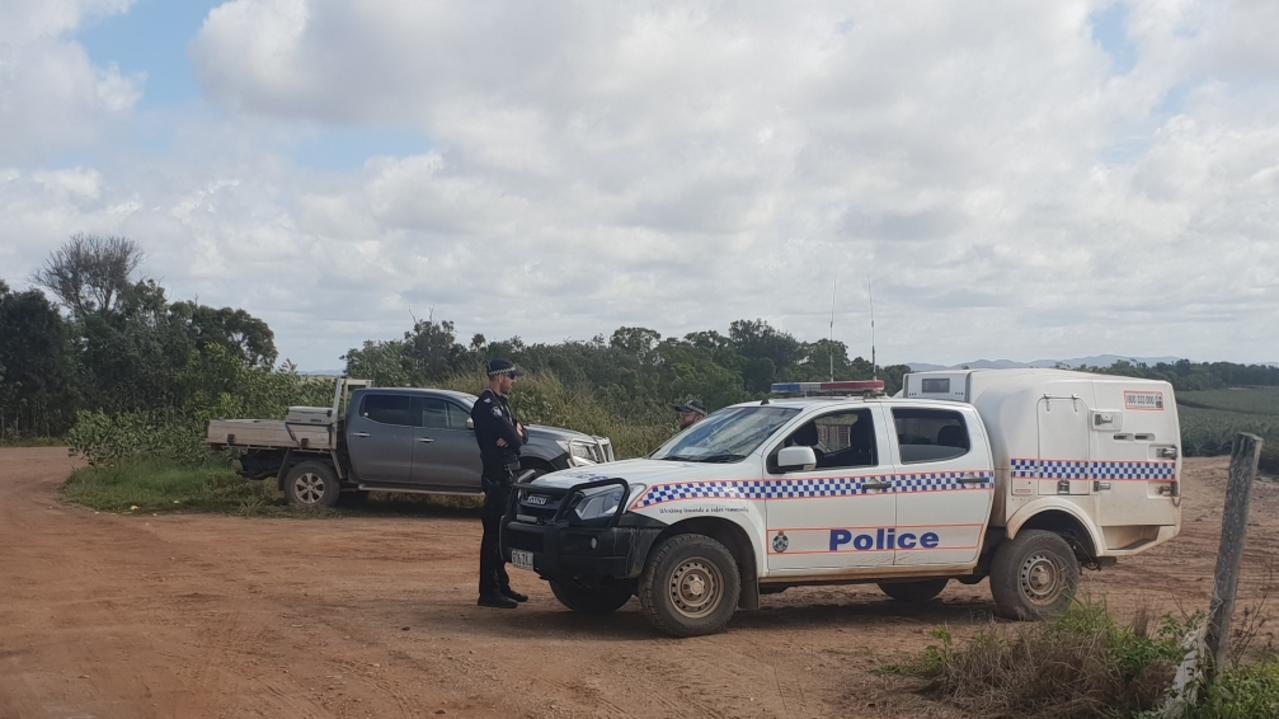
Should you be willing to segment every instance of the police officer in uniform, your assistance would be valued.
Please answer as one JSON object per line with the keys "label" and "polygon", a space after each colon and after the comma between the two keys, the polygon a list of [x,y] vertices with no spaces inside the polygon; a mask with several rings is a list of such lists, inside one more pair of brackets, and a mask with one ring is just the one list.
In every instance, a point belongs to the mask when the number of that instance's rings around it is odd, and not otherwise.
{"label": "police officer in uniform", "polygon": [[479,397],[472,409],[471,416],[482,459],[482,484],[485,500],[482,516],[483,530],[481,550],[478,606],[513,608],[528,597],[512,590],[501,551],[499,536],[502,518],[508,507],[511,486],[518,471],[520,447],[527,441],[527,434],[510,409],[508,398],[515,379],[523,373],[505,359],[494,359],[487,364],[489,387]]}

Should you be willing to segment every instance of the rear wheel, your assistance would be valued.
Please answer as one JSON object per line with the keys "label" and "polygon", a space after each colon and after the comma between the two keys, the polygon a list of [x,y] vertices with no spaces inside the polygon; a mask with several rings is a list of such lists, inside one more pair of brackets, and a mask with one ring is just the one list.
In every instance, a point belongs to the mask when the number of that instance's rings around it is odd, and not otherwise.
{"label": "rear wheel", "polygon": [[877,585],[884,593],[898,601],[913,603],[925,602],[934,598],[948,585],[949,578],[939,578],[915,581],[895,582],[881,582]]}
{"label": "rear wheel", "polygon": [[1077,589],[1080,571],[1078,561],[1070,547],[1061,536],[1047,530],[1024,530],[1013,540],[1003,543],[995,550],[990,569],[990,585],[998,614],[1008,618],[1024,620],[1035,620],[1053,617],[1065,613],[1073,600]]}
{"label": "rear wheel", "polygon": [[304,461],[291,468],[285,478],[284,491],[289,504],[299,509],[316,511],[335,506],[340,495],[340,486],[335,472],[331,466],[325,463],[316,461]]}
{"label": "rear wheel", "polygon": [[627,603],[634,594],[633,583],[617,582],[608,582],[591,585],[581,585],[570,582],[550,581],[550,586],[555,597],[566,607],[575,612],[586,614],[608,614],[618,609]]}
{"label": "rear wheel", "polygon": [[723,544],[707,535],[685,534],[668,538],[655,549],[640,579],[638,595],[651,623],[660,630],[672,636],[683,637],[715,633],[723,630],[735,611],[741,591],[740,576],[735,558]]}

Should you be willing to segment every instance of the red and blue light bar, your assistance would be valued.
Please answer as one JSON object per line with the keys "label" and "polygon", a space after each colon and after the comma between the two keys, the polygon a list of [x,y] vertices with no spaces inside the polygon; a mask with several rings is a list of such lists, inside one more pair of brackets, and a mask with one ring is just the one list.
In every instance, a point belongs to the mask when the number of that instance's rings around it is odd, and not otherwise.
{"label": "red and blue light bar", "polygon": [[885,388],[885,381],[877,379],[870,380],[858,380],[823,382],[806,382],[772,383],[771,388],[771,393],[812,393],[835,392],[863,393],[868,392],[883,392]]}

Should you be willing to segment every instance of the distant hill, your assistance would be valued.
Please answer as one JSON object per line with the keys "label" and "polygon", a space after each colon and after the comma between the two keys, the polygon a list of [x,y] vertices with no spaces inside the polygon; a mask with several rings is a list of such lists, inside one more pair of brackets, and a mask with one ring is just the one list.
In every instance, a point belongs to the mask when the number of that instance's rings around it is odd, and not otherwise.
{"label": "distant hill", "polygon": [[1184,358],[1171,356],[1153,357],[1139,357],[1106,354],[1101,355],[1063,359],[1042,359],[1026,362],[1003,359],[980,359],[948,366],[921,362],[907,362],[913,371],[924,371],[967,367],[975,369],[999,369],[1035,367],[1052,368],[1060,365],[1071,368],[1083,366],[1100,367],[1108,367],[1119,361],[1127,361],[1134,364],[1154,365],[1160,363],[1174,363]]}

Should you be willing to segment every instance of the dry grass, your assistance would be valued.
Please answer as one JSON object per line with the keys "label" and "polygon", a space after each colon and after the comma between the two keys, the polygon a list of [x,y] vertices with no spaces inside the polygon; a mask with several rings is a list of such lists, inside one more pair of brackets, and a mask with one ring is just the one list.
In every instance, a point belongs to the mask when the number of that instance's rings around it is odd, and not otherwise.
{"label": "dry grass", "polygon": [[1169,685],[1182,654],[1179,643],[1192,621],[1166,617],[1156,623],[1147,611],[1139,612],[1129,624],[1119,624],[1109,615],[1104,604],[1084,602],[1054,622],[1035,624],[994,624],[960,645],[943,629],[934,634],[941,643],[930,647],[918,661],[891,669],[928,679],[924,693],[958,706],[981,717],[1099,718],[1133,715],[1157,706]]}

